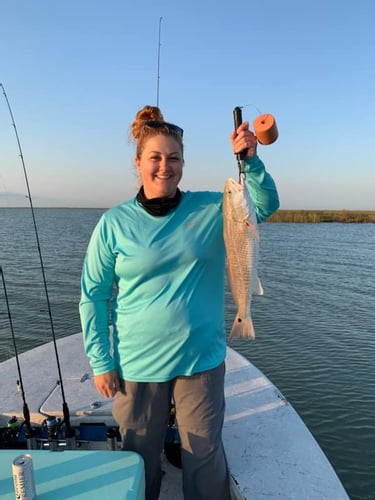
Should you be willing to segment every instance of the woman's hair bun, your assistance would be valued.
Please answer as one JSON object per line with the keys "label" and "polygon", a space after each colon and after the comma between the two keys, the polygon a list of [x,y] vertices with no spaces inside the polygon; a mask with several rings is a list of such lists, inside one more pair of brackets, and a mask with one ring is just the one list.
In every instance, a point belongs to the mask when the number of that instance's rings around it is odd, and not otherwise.
{"label": "woman's hair bun", "polygon": [[139,111],[138,111],[134,120],[131,125],[130,136],[137,141],[140,137],[144,122],[149,121],[164,121],[163,115],[158,107],[154,106],[146,105]]}

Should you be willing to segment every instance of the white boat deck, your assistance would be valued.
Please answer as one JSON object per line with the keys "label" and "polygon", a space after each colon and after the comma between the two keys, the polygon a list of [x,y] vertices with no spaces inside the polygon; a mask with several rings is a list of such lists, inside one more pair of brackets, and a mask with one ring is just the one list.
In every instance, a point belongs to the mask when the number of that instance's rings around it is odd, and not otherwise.
{"label": "white boat deck", "polygon": [[[330,463],[313,437],[293,408],[271,382],[255,367],[232,349],[228,347],[226,363],[226,414],[223,433],[225,447],[231,472],[243,497],[254,500],[268,498],[306,500],[334,500],[349,499]],[[82,422],[102,422],[110,425],[114,424],[111,413],[112,400],[102,398],[95,390],[88,361],[83,350],[81,334],[76,334],[57,341],[63,379],[65,396],[70,412],[72,426]],[[19,356],[26,397],[33,423],[40,424],[45,418],[45,414],[62,416],[61,388],[57,382],[57,371],[54,350],[52,344],[47,344]],[[3,427],[11,416],[17,416],[22,419],[22,400],[16,384],[18,377],[15,359],[10,359],[0,364],[1,389],[0,394],[0,422]],[[180,491],[180,470],[166,463],[166,472],[161,499],[182,499]]]}

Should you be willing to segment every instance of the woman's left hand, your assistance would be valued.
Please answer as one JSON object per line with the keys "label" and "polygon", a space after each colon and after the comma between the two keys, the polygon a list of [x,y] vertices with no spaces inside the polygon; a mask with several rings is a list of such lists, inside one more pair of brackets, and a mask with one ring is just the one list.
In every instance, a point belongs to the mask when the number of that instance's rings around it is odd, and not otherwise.
{"label": "woman's left hand", "polygon": [[249,122],[245,121],[238,127],[237,131],[233,131],[230,136],[230,139],[232,143],[233,152],[236,154],[242,152],[240,151],[246,150],[246,158],[254,157],[257,153],[257,139],[253,132],[249,130]]}

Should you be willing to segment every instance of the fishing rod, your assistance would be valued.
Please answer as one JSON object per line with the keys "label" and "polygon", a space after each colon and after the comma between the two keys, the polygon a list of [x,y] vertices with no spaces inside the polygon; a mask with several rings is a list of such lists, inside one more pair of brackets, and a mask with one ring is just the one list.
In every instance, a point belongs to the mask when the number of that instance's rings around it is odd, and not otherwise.
{"label": "fishing rod", "polygon": [[63,405],[63,417],[65,425],[66,435],[68,438],[72,438],[74,434],[72,427],[71,429],[69,410],[65,397],[59,356],[57,348],[57,343],[51,307],[44,265],[36,219],[27,172],[21,145],[13,113],[4,87],[2,83],[0,83],[1,88],[8,108],[15,134],[22,165],[27,191],[27,197],[29,201],[38,253],[41,269],[44,289],[47,306],[50,327],[51,331],[57,366],[59,383],[61,390]]}
{"label": "fishing rod", "polygon": [[5,278],[2,266],[0,266],[0,272],[2,280],[3,287],[8,318],[11,332],[14,350],[19,380],[18,379],[18,384],[21,392],[23,404],[23,409],[24,423],[26,427],[27,431],[26,438],[30,439],[34,436],[34,432],[31,426],[30,418],[30,414],[25,394],[19,358],[14,329],[10,307],[9,299],[6,285]]}
{"label": "fishing rod", "polygon": [[[239,176],[244,173],[244,163],[246,156],[247,149],[245,149],[235,154],[236,155],[239,172]],[[233,111],[234,123],[235,131],[237,132],[238,127],[242,124],[242,111],[241,107],[237,106],[236,106]]]}
{"label": "fishing rod", "polygon": [[160,63],[161,43],[161,29],[162,17],[160,17],[159,20],[159,26],[158,45],[158,49],[157,68],[157,107],[159,107],[159,96],[160,76]]}

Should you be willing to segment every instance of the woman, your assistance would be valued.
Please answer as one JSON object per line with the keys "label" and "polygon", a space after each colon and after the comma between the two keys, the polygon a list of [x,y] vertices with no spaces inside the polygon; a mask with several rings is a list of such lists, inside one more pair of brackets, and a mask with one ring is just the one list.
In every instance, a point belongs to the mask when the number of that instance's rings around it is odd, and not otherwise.
{"label": "woman", "polygon": [[[96,389],[106,397],[114,397],[113,414],[120,427],[123,449],[136,451],[144,457],[146,476],[146,499],[153,500],[159,497],[162,474],[160,458],[169,417],[171,397],[175,404],[178,427],[181,440],[184,498],[188,500],[229,499],[229,474],[221,437],[224,414],[224,381],[226,345],[224,322],[224,295],[225,253],[222,218],[222,192],[181,192],[178,187],[183,169],[183,130],[178,126],[165,122],[159,107],[146,106],[137,113],[130,132],[136,143],[135,162],[142,185],[136,197],[109,210],[103,215],[93,233],[83,267],[80,309],[86,353],[90,358]],[[256,154],[257,140],[245,122],[230,136],[234,153],[246,149],[245,171],[259,223],[278,208],[278,197],[274,183]],[[110,342],[109,316],[113,325],[113,346]]]}

